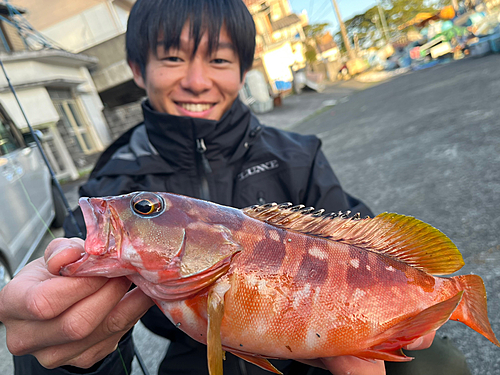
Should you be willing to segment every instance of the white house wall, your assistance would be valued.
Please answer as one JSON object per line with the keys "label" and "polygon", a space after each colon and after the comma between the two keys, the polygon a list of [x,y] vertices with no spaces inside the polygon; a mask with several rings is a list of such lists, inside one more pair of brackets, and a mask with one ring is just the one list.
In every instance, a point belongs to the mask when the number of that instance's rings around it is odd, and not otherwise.
{"label": "white house wall", "polygon": [[[26,89],[16,90],[17,95],[31,125],[35,126],[59,121],[59,116],[54,107],[47,91],[44,87],[34,87]],[[22,129],[26,128],[27,126],[26,122],[13,94],[9,91],[0,92],[0,101],[4,108],[18,127]]]}
{"label": "white house wall", "polygon": [[265,52],[263,56],[263,62],[269,78],[273,81],[277,80],[290,82],[294,79],[291,71],[289,67],[295,63],[295,57],[292,50],[291,44],[288,42],[275,49]]}
{"label": "white house wall", "polygon": [[47,28],[41,30],[42,34],[55,41],[65,49],[72,52],[79,52],[92,46],[105,41],[125,31],[125,27],[124,23],[125,17],[121,10],[117,12],[116,8],[110,8],[107,3],[102,3]]}

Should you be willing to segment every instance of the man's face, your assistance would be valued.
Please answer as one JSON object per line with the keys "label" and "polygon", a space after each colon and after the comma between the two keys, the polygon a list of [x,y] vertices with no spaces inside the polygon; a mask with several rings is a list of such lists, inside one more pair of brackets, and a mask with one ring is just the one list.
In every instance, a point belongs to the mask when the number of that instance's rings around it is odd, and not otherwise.
{"label": "man's face", "polygon": [[219,44],[212,53],[208,55],[208,38],[206,32],[202,37],[197,50],[193,56],[193,43],[189,37],[189,25],[185,24],[181,34],[179,49],[173,49],[165,50],[160,42],[157,51],[157,57],[151,51],[145,71],[147,76],[143,77],[138,66],[131,62],[131,67],[134,74],[134,79],[138,86],[146,90],[151,105],[157,111],[173,115],[203,118],[213,120],[220,120],[224,113],[230,108],[243,84],[240,78],[240,66],[239,59],[231,40],[224,26],[220,31]]}

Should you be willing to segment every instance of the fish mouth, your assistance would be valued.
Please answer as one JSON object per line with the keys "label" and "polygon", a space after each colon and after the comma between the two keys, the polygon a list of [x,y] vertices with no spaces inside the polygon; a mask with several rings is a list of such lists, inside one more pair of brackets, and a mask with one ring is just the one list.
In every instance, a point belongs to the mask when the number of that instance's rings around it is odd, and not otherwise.
{"label": "fish mouth", "polygon": [[81,208],[87,230],[87,237],[85,241],[85,249],[86,253],[96,255],[103,255],[108,252],[111,228],[110,227],[110,218],[111,214],[107,203],[104,199],[96,198],[89,198],[83,197],[79,199],[79,204]]}
{"label": "fish mouth", "polygon": [[120,261],[121,235],[119,218],[112,206],[108,204],[106,200],[101,198],[90,198],[82,197],[79,201],[87,230],[87,236],[85,242],[85,250],[86,254],[79,260],[64,267],[60,271],[61,275],[70,276],[97,276],[101,275],[109,277],[123,276],[131,273],[131,271],[123,268],[123,264]]}

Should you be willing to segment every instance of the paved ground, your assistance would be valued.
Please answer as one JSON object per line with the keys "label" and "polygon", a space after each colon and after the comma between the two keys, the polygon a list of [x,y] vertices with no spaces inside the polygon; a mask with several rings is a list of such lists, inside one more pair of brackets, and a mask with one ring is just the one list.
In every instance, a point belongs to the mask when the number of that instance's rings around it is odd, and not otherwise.
{"label": "paved ground", "polygon": [[[490,320],[495,331],[500,335],[500,223],[497,210],[500,205],[500,54],[479,59],[469,59],[397,77],[388,82],[375,86],[350,81],[328,87],[323,93],[308,92],[285,98],[282,106],[269,113],[258,116],[264,123],[303,133],[316,134],[323,140],[324,150],[345,189],[366,202],[376,213],[391,211],[415,216],[439,228],[455,242],[463,253],[466,265],[459,273],[477,273],[484,278],[488,295]],[[473,375],[500,374],[500,350],[472,330],[460,323],[449,322],[439,332],[452,338],[465,354]],[[166,341],[153,335],[139,325],[134,333],[139,350],[147,364],[149,371],[154,374],[167,346]],[[5,330],[0,326],[0,374],[12,374],[12,363],[5,347]],[[74,188],[66,186],[64,190],[69,190],[69,200],[75,204],[77,195]],[[136,364],[132,374],[141,374]],[[331,107],[333,99],[337,104]]]}
{"label": "paved ground", "polygon": [[[488,295],[489,315],[494,331],[500,336],[500,217],[498,209],[500,205],[500,54],[477,59],[469,59],[397,77],[391,81],[352,95],[348,101],[294,127],[295,132],[318,134],[324,143],[324,150],[345,189],[363,200],[377,213],[389,211],[412,215],[439,228],[455,242],[463,254],[466,265],[459,274],[476,273],[483,277]],[[500,349],[461,323],[448,322],[439,332],[452,338],[465,354],[473,374],[480,375],[500,374]]]}

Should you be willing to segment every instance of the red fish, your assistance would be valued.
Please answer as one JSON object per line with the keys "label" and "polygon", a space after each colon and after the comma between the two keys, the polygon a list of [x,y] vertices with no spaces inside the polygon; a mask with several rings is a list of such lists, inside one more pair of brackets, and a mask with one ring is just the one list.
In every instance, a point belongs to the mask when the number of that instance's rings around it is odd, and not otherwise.
{"label": "red fish", "polygon": [[240,210],[182,196],[165,193],[140,192],[116,197],[80,199],[88,234],[85,243],[86,256],[62,269],[61,274],[69,276],[126,276],[153,299],[171,321],[190,336],[208,346],[209,369],[211,374],[222,374],[223,349],[270,371],[279,373],[265,358],[306,360],[346,355],[391,361],[409,361],[400,348],[437,329],[450,319],[461,321],[500,347],[488,321],[485,289],[482,279],[475,275],[457,276],[446,278],[434,276],[451,274],[463,266],[462,256],[452,242],[440,231],[414,218],[385,212],[371,219],[330,214],[301,206],[269,204]]}

